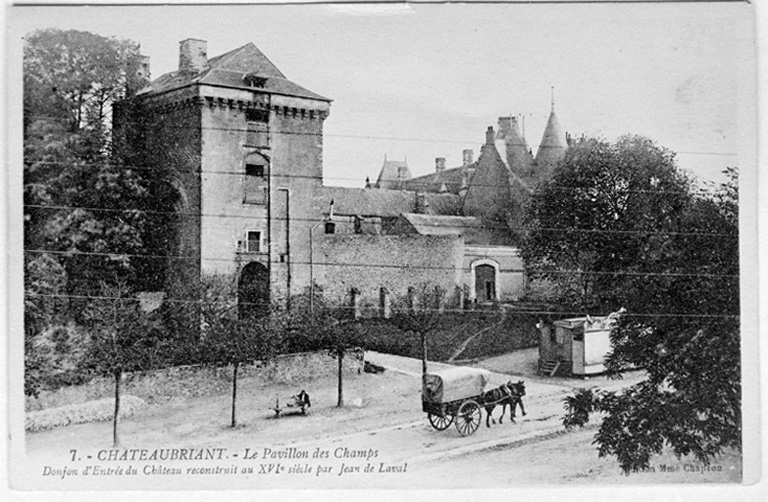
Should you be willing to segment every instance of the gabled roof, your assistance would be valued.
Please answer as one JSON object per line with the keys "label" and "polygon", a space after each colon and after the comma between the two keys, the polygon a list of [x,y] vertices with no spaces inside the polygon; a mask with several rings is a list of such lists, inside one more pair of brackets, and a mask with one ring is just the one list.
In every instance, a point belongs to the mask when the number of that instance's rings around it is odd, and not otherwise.
{"label": "gabled roof", "polygon": [[[477,167],[463,202],[463,214],[477,216],[491,220],[496,219],[505,212],[509,204],[510,196],[510,189],[512,180],[521,181],[510,168],[502,160],[495,146],[495,139],[492,134],[487,134],[487,141],[483,146],[477,162]],[[487,132],[492,133],[490,126]]]}
{"label": "gabled roof", "polygon": [[285,75],[252,43],[246,45],[210,59],[208,62],[209,67],[218,69],[238,72],[243,73],[253,73],[265,77],[272,77],[286,79]]}
{"label": "gabled roof", "polygon": [[208,59],[206,69],[199,73],[193,74],[176,71],[167,73],[154,80],[146,87],[138,92],[137,95],[156,93],[161,93],[193,84],[204,84],[208,85],[253,90],[244,80],[245,75],[253,75],[265,78],[264,85],[258,89],[268,93],[300,97],[330,102],[331,100],[304,88],[287,79],[279,70],[252,42],[243,46],[218,56]]}

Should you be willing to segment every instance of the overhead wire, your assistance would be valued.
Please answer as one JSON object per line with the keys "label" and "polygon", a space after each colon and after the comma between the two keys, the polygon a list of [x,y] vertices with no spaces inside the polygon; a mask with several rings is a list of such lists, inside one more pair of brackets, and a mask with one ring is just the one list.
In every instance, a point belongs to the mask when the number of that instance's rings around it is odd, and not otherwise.
{"label": "overhead wire", "polygon": [[[613,271],[596,271],[573,269],[554,269],[530,267],[525,269],[527,273],[550,274],[574,274],[604,276],[662,277],[695,277],[718,278],[739,278],[738,274],[693,273],[673,272]],[[435,266],[412,264],[406,264],[386,263],[322,261],[315,260],[309,261],[292,260],[288,262],[270,262],[275,264],[337,267],[422,270],[447,271],[461,270],[467,273],[472,268],[462,267]],[[72,256],[89,256],[118,258],[122,257],[147,259],[190,260],[205,262],[233,262],[233,258],[202,257],[187,255],[149,255],[114,252],[65,251],[38,249],[25,249],[23,253],[46,254]],[[516,272],[523,273],[524,269],[502,269],[501,272]],[[244,252],[241,254],[264,255],[268,253],[248,253]]]}
{"label": "overhead wire", "polygon": [[[127,171],[140,171],[157,172],[163,168],[106,162],[75,162],[70,163],[74,167],[112,168],[123,169]],[[180,169],[176,167],[172,167],[165,171],[172,175],[199,174],[246,177],[245,169],[235,170]],[[622,188],[621,193],[632,193],[662,195],[686,195],[691,193],[695,195],[712,195],[712,190],[705,188],[696,188],[691,192],[679,190],[640,189]],[[269,177],[279,179],[301,179],[321,181],[328,180],[365,182],[359,178],[339,177],[320,175],[306,175],[291,173],[269,173]],[[388,189],[395,192],[423,192],[437,195],[457,195],[450,193],[444,194],[424,190],[419,188],[437,184],[434,182],[425,181],[421,183],[412,183],[413,188]],[[560,186],[549,184],[546,189],[568,192],[593,192],[596,187]],[[26,165],[30,166],[43,165],[60,166],[69,163],[61,161],[30,160]],[[352,189],[362,190],[366,188],[360,187],[322,185],[323,188],[332,189]],[[494,187],[498,185],[487,183],[474,183],[469,184],[475,187]],[[420,178],[429,176],[436,173],[432,173],[405,180],[405,183],[414,182]],[[368,190],[382,190],[372,188]],[[459,169],[460,167],[450,169]]]}
{"label": "overhead wire", "polygon": [[[549,227],[494,224],[484,222],[481,228],[495,230],[525,231],[534,230],[545,232],[576,233],[604,234],[662,236],[694,236],[717,237],[736,237],[734,233],[720,232],[693,232],[673,231],[601,229],[564,227]],[[57,205],[49,204],[24,204],[23,207],[33,209],[45,209],[58,211],[79,209],[87,211],[131,214],[140,213],[152,215],[166,215],[196,218],[250,219],[259,219],[259,216],[227,213],[202,213],[133,209],[100,208],[91,206]],[[269,220],[278,222],[289,221],[317,223],[318,218],[304,218],[294,217],[288,218],[272,215]],[[427,221],[418,223],[420,227],[430,227],[443,228],[447,225]],[[472,230],[480,227],[459,224],[455,222],[452,226],[456,228],[462,228],[466,230]],[[352,218],[356,216],[336,212],[337,222],[343,222],[342,218]],[[447,216],[443,215],[418,214],[422,216]],[[397,216],[378,216],[382,218],[397,218]],[[262,204],[247,204],[257,206],[265,206]],[[362,215],[366,217],[375,217],[371,215]]]}
{"label": "overhead wire", "polygon": [[[625,317],[651,318],[740,318],[738,314],[712,314],[690,313],[626,313]],[[94,295],[65,295],[42,293],[25,292],[24,296],[43,298],[73,299],[111,301],[140,301],[135,298]],[[513,314],[532,315],[583,315],[584,311],[551,310],[533,309],[516,309],[510,309]],[[164,298],[163,301],[176,304],[201,305],[214,304],[231,305],[232,301],[222,300],[185,300],[173,298]],[[420,307],[416,312],[451,313],[467,313],[468,309],[445,307],[441,308],[435,307]],[[346,305],[335,306],[334,310],[354,310],[354,306]],[[261,305],[260,303],[248,302],[243,302],[238,305]],[[489,314],[496,313],[490,310]],[[475,313],[484,311],[474,311]]]}

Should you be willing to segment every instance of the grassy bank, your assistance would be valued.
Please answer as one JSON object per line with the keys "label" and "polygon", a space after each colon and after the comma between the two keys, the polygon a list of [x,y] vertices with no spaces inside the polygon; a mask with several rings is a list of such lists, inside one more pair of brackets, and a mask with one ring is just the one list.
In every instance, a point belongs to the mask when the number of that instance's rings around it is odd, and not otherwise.
{"label": "grassy bank", "polygon": [[[457,355],[457,359],[480,359],[494,356],[507,352],[535,346],[537,342],[537,335],[535,325],[538,319],[534,315],[511,312],[504,313],[496,310],[483,310],[463,313],[446,313],[438,328],[429,334],[427,344],[428,356],[430,360],[445,362],[452,358],[466,342],[465,349]],[[385,320],[372,319],[360,321],[361,342],[367,349],[415,358],[421,358],[421,348],[418,336],[400,331]]]}

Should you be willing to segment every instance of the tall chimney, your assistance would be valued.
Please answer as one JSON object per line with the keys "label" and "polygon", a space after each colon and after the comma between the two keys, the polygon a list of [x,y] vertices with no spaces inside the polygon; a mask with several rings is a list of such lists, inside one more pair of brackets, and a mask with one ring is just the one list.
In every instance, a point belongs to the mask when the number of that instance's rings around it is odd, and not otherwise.
{"label": "tall chimney", "polygon": [[184,72],[199,73],[207,67],[207,42],[203,40],[189,38],[180,42],[179,63],[179,71]]}
{"label": "tall chimney", "polygon": [[446,159],[443,157],[438,157],[436,158],[435,159],[435,168],[436,172],[440,172],[445,170],[446,164]]}
{"label": "tall chimney", "polygon": [[510,131],[512,124],[512,117],[509,116],[505,117],[499,117],[498,121],[499,131],[499,136],[506,136],[506,133]]}
{"label": "tall chimney", "polygon": [[463,166],[467,166],[473,163],[473,150],[471,149],[466,149],[462,151],[463,162]]}
{"label": "tall chimney", "polygon": [[495,135],[494,130],[492,126],[488,126],[486,133],[486,144],[489,145],[493,145],[494,143],[494,137]]}

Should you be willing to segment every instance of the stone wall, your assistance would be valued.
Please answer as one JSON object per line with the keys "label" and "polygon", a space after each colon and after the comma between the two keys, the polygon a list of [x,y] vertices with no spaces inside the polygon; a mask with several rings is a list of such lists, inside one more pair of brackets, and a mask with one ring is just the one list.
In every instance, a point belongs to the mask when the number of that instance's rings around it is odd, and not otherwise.
{"label": "stone wall", "polygon": [[353,288],[357,291],[362,315],[375,315],[379,309],[381,288],[386,288],[393,301],[406,295],[409,287],[419,288],[423,284],[441,288],[450,297],[461,284],[463,249],[463,239],[459,236],[382,235],[317,235],[314,259],[315,281],[322,289],[324,295],[328,300],[351,306]]}
{"label": "stone wall", "polygon": [[518,300],[526,295],[526,279],[523,260],[517,248],[504,246],[481,246],[467,246],[465,250],[464,263],[464,283],[469,291],[469,301],[473,300],[477,295],[472,271],[473,265],[484,263],[492,264],[498,271],[496,278],[496,287],[500,301],[505,302]]}
{"label": "stone wall", "polygon": [[[122,384],[123,395],[135,395],[150,403],[185,399],[231,392],[232,366],[214,367],[195,365],[174,367],[151,371],[124,374]],[[337,359],[324,351],[282,355],[267,363],[256,362],[240,367],[239,378],[252,378],[265,382],[301,385],[323,376],[337,375]],[[98,377],[83,385],[62,388],[54,392],[42,392],[39,398],[26,397],[26,411],[34,411],[55,407],[78,404],[114,396],[114,379]],[[344,373],[359,373],[363,371],[364,353],[363,349],[355,349],[344,358]]]}
{"label": "stone wall", "polygon": [[200,110],[201,104],[193,88],[185,88],[146,99],[137,98],[118,106],[118,112],[115,118],[115,126],[118,131],[126,131],[129,151],[120,152],[130,163],[137,163],[150,168],[171,172],[176,182],[174,187],[180,194],[179,211],[177,231],[166,238],[173,240],[170,250],[168,284],[189,282],[199,276],[201,263],[200,247],[201,179],[201,129]]}

